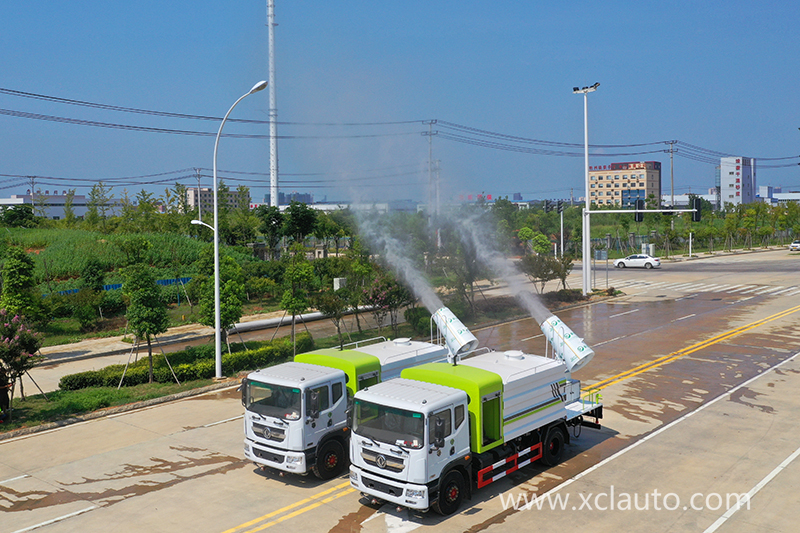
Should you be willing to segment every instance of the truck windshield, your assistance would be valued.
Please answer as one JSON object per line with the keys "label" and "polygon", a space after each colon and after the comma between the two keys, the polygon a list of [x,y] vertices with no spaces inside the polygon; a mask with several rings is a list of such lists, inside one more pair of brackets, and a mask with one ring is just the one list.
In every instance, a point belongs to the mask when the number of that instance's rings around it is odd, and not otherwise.
{"label": "truck windshield", "polygon": [[364,437],[389,444],[418,449],[424,446],[424,419],[423,414],[390,407],[356,399],[355,404],[355,414],[352,428],[353,432]]}
{"label": "truck windshield", "polygon": [[289,387],[247,380],[243,391],[245,407],[251,411],[263,415],[289,420],[296,420],[300,418],[301,408],[301,392],[299,388]]}

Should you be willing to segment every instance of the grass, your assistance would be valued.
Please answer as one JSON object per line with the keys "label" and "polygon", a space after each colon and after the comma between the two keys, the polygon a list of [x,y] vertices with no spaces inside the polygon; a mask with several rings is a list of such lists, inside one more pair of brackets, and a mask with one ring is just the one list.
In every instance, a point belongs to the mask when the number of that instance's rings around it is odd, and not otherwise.
{"label": "grass", "polygon": [[[96,328],[92,331],[82,331],[78,320],[71,318],[60,318],[49,320],[42,332],[44,336],[42,347],[47,347],[68,344],[94,338],[103,338],[127,335],[125,314],[108,317],[99,320]],[[199,322],[199,309],[197,305],[190,307],[186,302],[179,305],[170,305],[168,309],[169,327],[174,327]],[[264,300],[260,301],[247,302],[243,307],[243,316],[263,314],[281,310],[278,300]]]}
{"label": "grass", "polygon": [[[28,396],[24,399],[14,398],[13,421],[0,424],[0,433],[64,420],[101,409],[119,406],[167,396],[210,385],[213,380],[198,380],[180,384],[182,385],[155,383],[122,388],[106,387],[69,391],[55,391],[47,393],[47,399],[42,395]],[[479,297],[476,301],[476,314],[470,319],[464,319],[465,325],[473,327],[488,323],[499,322],[526,315],[525,311],[519,307],[512,296],[484,299]],[[345,336],[345,343],[360,341],[381,336],[388,338],[406,337],[427,341],[429,335],[416,333],[410,325],[404,322],[398,325],[397,336],[389,325],[380,330],[366,329],[362,332],[351,333],[349,338]],[[338,336],[315,339],[316,349],[337,347],[339,343]],[[253,350],[262,344],[258,341],[250,341],[247,346]],[[558,301],[547,302],[553,307],[557,307]]]}
{"label": "grass", "polygon": [[0,433],[16,429],[31,427],[47,423],[65,420],[75,416],[110,407],[114,407],[166,396],[210,385],[214,382],[209,379],[186,382],[180,385],[155,383],[122,388],[106,387],[86,389],[75,391],[55,391],[47,393],[47,400],[43,395],[27,396],[24,400],[16,398],[13,404],[13,419],[0,425]]}

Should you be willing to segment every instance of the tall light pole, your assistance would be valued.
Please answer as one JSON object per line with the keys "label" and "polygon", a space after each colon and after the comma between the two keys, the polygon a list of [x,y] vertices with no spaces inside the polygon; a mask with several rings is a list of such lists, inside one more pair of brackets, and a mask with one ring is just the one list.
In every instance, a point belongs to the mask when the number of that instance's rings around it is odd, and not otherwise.
{"label": "tall light pole", "polygon": [[217,154],[219,141],[223,127],[230,114],[239,102],[246,97],[254,93],[261,91],[267,87],[267,81],[261,81],[254,85],[248,92],[237,99],[225,115],[220,125],[215,141],[213,157],[213,216],[214,222],[213,226],[214,242],[214,287],[215,309],[215,379],[222,379],[221,349],[221,319],[220,286],[219,241],[218,198],[217,163]]}
{"label": "tall light pole", "polygon": [[588,131],[588,93],[596,91],[600,83],[595,83],[594,85],[582,88],[574,87],[572,91],[576,94],[583,94],[584,98],[584,133],[585,155],[585,205],[582,218],[583,219],[582,234],[582,291],[585,296],[591,291],[591,283],[590,264],[591,260],[590,233],[590,208],[591,204],[590,200]]}

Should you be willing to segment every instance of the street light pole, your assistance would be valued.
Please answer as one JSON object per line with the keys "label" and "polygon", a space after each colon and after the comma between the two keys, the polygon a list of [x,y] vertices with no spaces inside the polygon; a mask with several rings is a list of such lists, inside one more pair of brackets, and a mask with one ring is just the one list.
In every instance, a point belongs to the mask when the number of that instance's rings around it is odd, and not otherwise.
{"label": "street light pole", "polygon": [[246,97],[267,87],[267,81],[261,81],[254,85],[248,92],[237,99],[225,115],[220,125],[215,141],[213,157],[213,216],[214,222],[213,226],[214,238],[214,287],[215,309],[215,379],[222,379],[221,349],[221,318],[220,285],[219,240],[218,195],[217,164],[217,154],[219,141],[223,127],[230,114],[239,102]]}
{"label": "street light pole", "polygon": [[591,258],[590,235],[590,208],[591,204],[590,199],[588,133],[588,93],[596,91],[600,83],[595,83],[594,85],[582,88],[574,87],[572,93],[584,95],[584,134],[585,156],[585,206],[582,215],[583,224],[582,227],[582,291],[583,295],[587,295],[591,290],[591,269],[590,262]]}

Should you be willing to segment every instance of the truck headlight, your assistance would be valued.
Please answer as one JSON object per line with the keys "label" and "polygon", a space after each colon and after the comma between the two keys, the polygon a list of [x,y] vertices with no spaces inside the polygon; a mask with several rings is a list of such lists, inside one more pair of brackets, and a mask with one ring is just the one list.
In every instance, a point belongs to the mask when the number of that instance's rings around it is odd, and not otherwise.
{"label": "truck headlight", "polygon": [[425,490],[423,489],[413,489],[407,488],[405,492],[406,497],[412,498],[421,499],[425,497]]}
{"label": "truck headlight", "polygon": [[250,451],[250,447],[246,442],[244,445],[244,449],[245,453],[249,453]]}
{"label": "truck headlight", "polygon": [[290,456],[286,458],[287,465],[288,464],[295,464],[300,463],[303,461],[303,457],[292,457]]}
{"label": "truck headlight", "polygon": [[349,475],[351,481],[357,484],[358,482],[358,474],[357,472],[353,472],[351,471]]}

